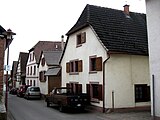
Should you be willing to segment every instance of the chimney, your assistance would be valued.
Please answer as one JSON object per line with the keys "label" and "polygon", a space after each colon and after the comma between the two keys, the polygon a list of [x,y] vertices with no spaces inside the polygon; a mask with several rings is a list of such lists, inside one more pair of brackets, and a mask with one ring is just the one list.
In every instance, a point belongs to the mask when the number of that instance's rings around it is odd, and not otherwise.
{"label": "chimney", "polygon": [[125,4],[127,5],[122,6],[124,7],[124,13],[128,15],[129,15],[129,5]]}
{"label": "chimney", "polygon": [[61,48],[63,51],[64,47],[64,35],[62,35],[61,38]]}

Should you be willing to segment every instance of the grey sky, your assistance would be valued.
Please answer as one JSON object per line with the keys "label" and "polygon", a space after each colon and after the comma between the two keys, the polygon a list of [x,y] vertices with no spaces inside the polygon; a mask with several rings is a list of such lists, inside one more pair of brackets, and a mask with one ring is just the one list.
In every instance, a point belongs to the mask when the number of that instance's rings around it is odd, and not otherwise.
{"label": "grey sky", "polygon": [[58,41],[61,39],[61,35],[65,35],[68,31],[75,23],[86,5],[87,4],[89,4],[116,9],[123,10],[123,5],[127,2],[130,6],[130,11],[134,12],[145,13],[145,1],[143,0],[0,0],[2,6],[0,7],[1,15],[0,24],[6,29],[11,28],[13,32],[16,32],[17,36],[14,36],[14,40],[10,46],[10,65],[11,65],[13,61],[17,61],[18,60],[19,52],[28,52],[28,50],[32,47],[39,41]]}

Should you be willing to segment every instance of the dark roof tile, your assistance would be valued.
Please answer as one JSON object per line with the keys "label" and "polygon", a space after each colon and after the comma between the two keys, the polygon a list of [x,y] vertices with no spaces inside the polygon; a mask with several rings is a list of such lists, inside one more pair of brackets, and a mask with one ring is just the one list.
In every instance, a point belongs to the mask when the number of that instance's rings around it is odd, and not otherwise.
{"label": "dark roof tile", "polygon": [[146,19],[146,15],[141,13],[130,12],[129,16],[124,13],[123,11],[114,9],[97,6],[91,5],[86,5],[86,6],[75,25],[69,30],[67,34],[68,36],[73,33],[89,25],[91,25],[102,42],[106,48],[110,50],[110,51],[125,52],[129,54],[135,54],[148,55],[148,49],[147,32]]}
{"label": "dark roof tile", "polygon": [[41,55],[42,50],[43,51],[53,51],[62,50],[61,41],[58,42],[54,41],[39,41],[34,47],[29,50],[29,52],[32,51],[34,51],[35,59],[36,59],[36,63],[38,63]]}

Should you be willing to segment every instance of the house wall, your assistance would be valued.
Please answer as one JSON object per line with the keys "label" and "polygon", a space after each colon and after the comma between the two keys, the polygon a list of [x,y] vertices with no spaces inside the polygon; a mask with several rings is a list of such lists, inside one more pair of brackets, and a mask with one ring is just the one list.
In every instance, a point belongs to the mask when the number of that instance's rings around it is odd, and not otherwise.
{"label": "house wall", "polygon": [[5,55],[4,57],[5,53],[5,49],[6,41],[5,39],[1,39],[0,37],[0,52],[1,50],[0,55],[0,70],[1,68],[0,73],[0,95],[4,94],[3,93],[3,83],[4,69],[3,71],[4,65],[4,59]]}
{"label": "house wall", "polygon": [[[82,92],[86,93],[86,84],[88,84],[91,82],[96,82],[100,84],[102,84],[103,80],[103,72],[101,71],[96,72],[98,73],[90,74],[89,71],[89,56],[92,56],[97,55],[97,57],[101,57],[103,58],[103,62],[107,57],[107,54],[105,49],[104,49],[99,41],[98,41],[96,36],[95,35],[93,30],[89,27],[86,28],[81,30],[82,31],[77,32],[69,37],[68,43],[61,63],[62,69],[62,86],[66,86],[66,83],[73,82],[77,82],[80,84],[82,84]],[[74,59],[78,59],[83,61],[83,72],[79,72],[79,74],[77,75],[71,75],[68,73],[66,73],[66,63],[70,61],[71,60],[76,60]],[[79,47],[76,47],[76,34],[80,33],[81,32],[86,32],[86,42]],[[93,104],[98,106],[102,106],[102,101],[99,102],[101,103],[93,103]]]}
{"label": "house wall", "polygon": [[[39,86],[41,90],[41,93],[44,94],[48,94],[48,77],[46,77],[46,81],[44,82],[40,82],[42,81],[38,80],[39,82]],[[41,65],[42,58],[44,57],[43,53],[39,64],[39,72],[43,71],[47,71],[48,69],[48,65],[47,67],[46,61],[44,66]],[[39,73],[38,74],[39,76]]]}
{"label": "house wall", "polygon": [[[112,108],[113,103],[114,103],[114,107],[117,108],[132,107],[150,105],[150,103],[149,102],[145,102],[135,103],[135,99],[134,86],[136,84],[150,84],[149,75],[149,65],[148,56],[129,55],[119,54],[111,54],[111,56],[106,65],[105,66],[106,71],[105,72],[106,77],[105,81],[106,83],[106,100],[106,107],[108,108]],[[114,102],[112,100],[113,100],[112,95],[112,91],[114,94]]]}
{"label": "house wall", "polygon": [[20,66],[21,60],[20,58],[17,65],[17,69],[16,80],[17,78],[16,84],[16,88],[19,88],[21,79],[21,66],[20,68],[21,64]]}
{"label": "house wall", "polygon": [[40,82],[40,86],[39,86],[42,94],[44,95],[48,94],[48,77],[47,77],[45,82]]}
{"label": "house wall", "polygon": [[[154,91],[155,96],[153,101],[153,94],[152,95],[151,99],[152,103],[151,111],[153,116],[153,111],[155,111],[155,115],[159,117],[160,117],[160,93],[159,95],[160,87],[160,73],[159,75],[160,68],[160,64],[159,59],[160,61],[160,56],[158,54],[160,50],[159,44],[160,44],[159,40],[160,36],[160,13],[159,15],[160,7],[160,1],[158,0],[146,0],[147,16],[148,35],[149,51],[150,58],[149,56],[150,64],[150,73],[151,83],[153,86],[152,82],[153,78],[152,79],[152,75],[154,75],[155,84],[154,85],[155,93]],[[151,93],[152,93],[154,92],[152,90]],[[151,91],[153,88],[152,86]]]}
{"label": "house wall", "polygon": [[[32,50],[29,54],[28,61],[27,59],[26,72],[26,80],[25,81],[27,85],[29,80],[29,86],[31,82],[33,86],[33,84],[34,80],[35,82],[35,86],[39,86],[39,79],[38,81],[39,74],[39,70],[37,66],[38,66],[36,62],[35,57],[36,56],[33,56],[33,52]],[[35,75],[33,74],[34,68],[35,65],[36,67],[36,71]],[[30,74],[30,69],[32,65],[32,74]],[[30,62],[30,57],[32,56],[32,58],[34,57],[35,58],[33,59],[31,59],[31,60]],[[29,75],[28,72],[28,66],[29,68]]]}
{"label": "house wall", "polygon": [[[113,107],[117,108],[130,107],[143,106],[150,105],[150,103],[148,102],[135,103],[134,92],[134,85],[137,84],[145,84],[149,85],[149,71],[148,56],[128,55],[115,54],[111,54],[111,58],[106,62],[105,69],[105,107],[107,108],[111,108],[112,106],[112,91],[114,91],[114,97],[115,101],[114,102],[115,106]],[[103,84],[103,72],[101,71],[96,72],[98,73],[90,74],[89,71],[89,56],[97,55],[97,57],[102,57],[104,62],[107,58],[107,56],[106,51],[101,43],[97,39],[96,35],[92,29],[88,27],[88,28],[82,30],[70,36],[69,37],[68,43],[61,63],[62,69],[62,86],[66,86],[66,83],[73,82],[77,82],[82,85],[82,91],[86,93],[86,84],[93,82],[100,83],[98,84]],[[83,61],[83,72],[79,72],[79,74],[77,75],[71,75],[68,73],[66,73],[66,63],[73,59],[78,59]],[[86,32],[86,43],[82,44],[82,46],[78,47],[76,47],[76,35],[80,32]],[[103,107],[103,101],[99,101],[99,103],[91,103],[94,105],[101,107]]]}

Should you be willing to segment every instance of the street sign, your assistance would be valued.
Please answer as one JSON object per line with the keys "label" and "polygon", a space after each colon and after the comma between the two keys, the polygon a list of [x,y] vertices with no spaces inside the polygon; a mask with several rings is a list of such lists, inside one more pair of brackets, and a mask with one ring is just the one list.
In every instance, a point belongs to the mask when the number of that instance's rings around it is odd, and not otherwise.
{"label": "street sign", "polygon": [[5,69],[4,67],[5,71],[10,71],[10,65],[5,65]]}

